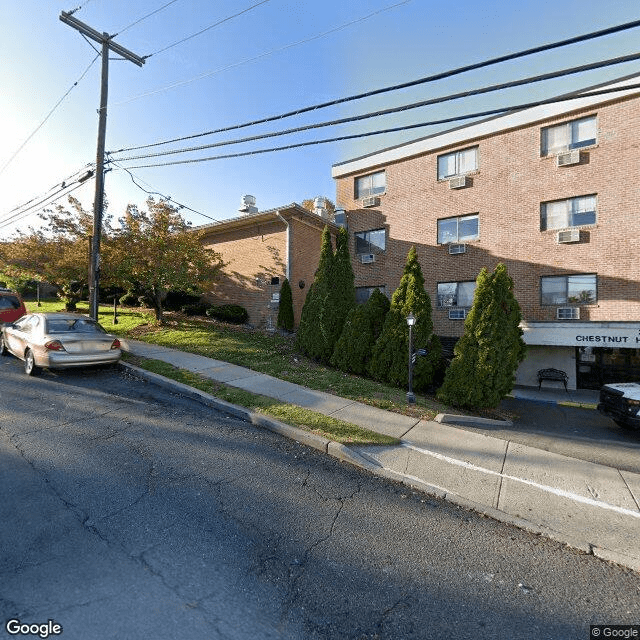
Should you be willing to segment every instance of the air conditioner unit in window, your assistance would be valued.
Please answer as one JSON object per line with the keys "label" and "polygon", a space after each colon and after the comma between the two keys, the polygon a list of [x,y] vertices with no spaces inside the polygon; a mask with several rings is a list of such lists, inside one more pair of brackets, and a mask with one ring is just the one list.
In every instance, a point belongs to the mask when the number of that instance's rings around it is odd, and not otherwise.
{"label": "air conditioner unit in window", "polygon": [[463,308],[457,309],[450,309],[448,315],[449,319],[456,320],[464,320],[467,315],[467,310]]}
{"label": "air conditioner unit in window", "polygon": [[449,189],[460,189],[466,187],[468,184],[468,180],[467,176],[457,176],[449,179]]}
{"label": "air conditioner unit in window", "polygon": [[569,320],[580,319],[580,307],[562,307],[557,309],[557,320]]}
{"label": "air conditioner unit in window", "polygon": [[574,243],[580,241],[580,229],[569,229],[571,230],[559,231],[557,234],[557,243]]}
{"label": "air conditioner unit in window", "polygon": [[567,152],[561,153],[556,156],[556,164],[558,167],[574,165],[580,163],[580,151],[576,149]]}
{"label": "air conditioner unit in window", "polygon": [[448,250],[449,254],[462,254],[466,252],[466,245],[463,243],[453,243],[448,245],[449,249]]}
{"label": "air conditioner unit in window", "polygon": [[362,202],[362,206],[366,208],[371,207],[378,206],[380,203],[380,199],[377,197],[366,197],[368,198],[364,198]]}
{"label": "air conditioner unit in window", "polygon": [[375,254],[364,254],[360,256],[361,263],[364,264],[370,264],[375,262]]}

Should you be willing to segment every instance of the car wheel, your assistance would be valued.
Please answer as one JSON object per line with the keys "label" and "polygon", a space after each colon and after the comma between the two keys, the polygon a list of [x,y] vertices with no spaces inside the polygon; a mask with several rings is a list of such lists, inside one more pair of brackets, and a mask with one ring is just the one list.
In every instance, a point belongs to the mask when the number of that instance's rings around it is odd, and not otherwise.
{"label": "car wheel", "polygon": [[24,363],[25,369],[25,373],[30,376],[38,375],[40,369],[35,363],[33,352],[29,349],[26,350]]}

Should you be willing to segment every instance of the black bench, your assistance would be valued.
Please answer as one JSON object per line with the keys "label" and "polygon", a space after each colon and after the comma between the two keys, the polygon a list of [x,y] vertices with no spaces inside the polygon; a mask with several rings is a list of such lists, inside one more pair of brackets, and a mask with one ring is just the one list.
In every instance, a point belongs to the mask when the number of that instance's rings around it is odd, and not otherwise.
{"label": "black bench", "polygon": [[568,379],[568,375],[564,371],[553,368],[549,368],[545,369],[539,370],[537,374],[539,382],[539,391],[543,380],[556,381],[563,382],[565,390],[568,392],[567,385]]}

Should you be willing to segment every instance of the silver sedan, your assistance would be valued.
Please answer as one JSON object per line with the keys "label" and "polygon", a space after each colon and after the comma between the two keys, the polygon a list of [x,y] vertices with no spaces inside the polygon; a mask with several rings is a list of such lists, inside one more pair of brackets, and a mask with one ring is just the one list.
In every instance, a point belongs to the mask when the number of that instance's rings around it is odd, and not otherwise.
{"label": "silver sedan", "polygon": [[35,375],[43,368],[64,368],[82,366],[112,364],[118,362],[121,356],[121,346],[118,338],[106,332],[100,324],[85,316],[66,313],[36,313],[26,315],[13,323],[4,325],[0,332],[0,355],[9,352],[24,361],[26,375]]}

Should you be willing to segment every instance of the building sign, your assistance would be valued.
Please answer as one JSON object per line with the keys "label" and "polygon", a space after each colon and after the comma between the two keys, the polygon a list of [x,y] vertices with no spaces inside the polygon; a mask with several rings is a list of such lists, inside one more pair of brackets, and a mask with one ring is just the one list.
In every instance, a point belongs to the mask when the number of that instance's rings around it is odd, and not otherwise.
{"label": "building sign", "polygon": [[591,323],[565,323],[531,323],[522,327],[524,332],[523,339],[527,345],[571,346],[617,348],[640,348],[640,323]]}

